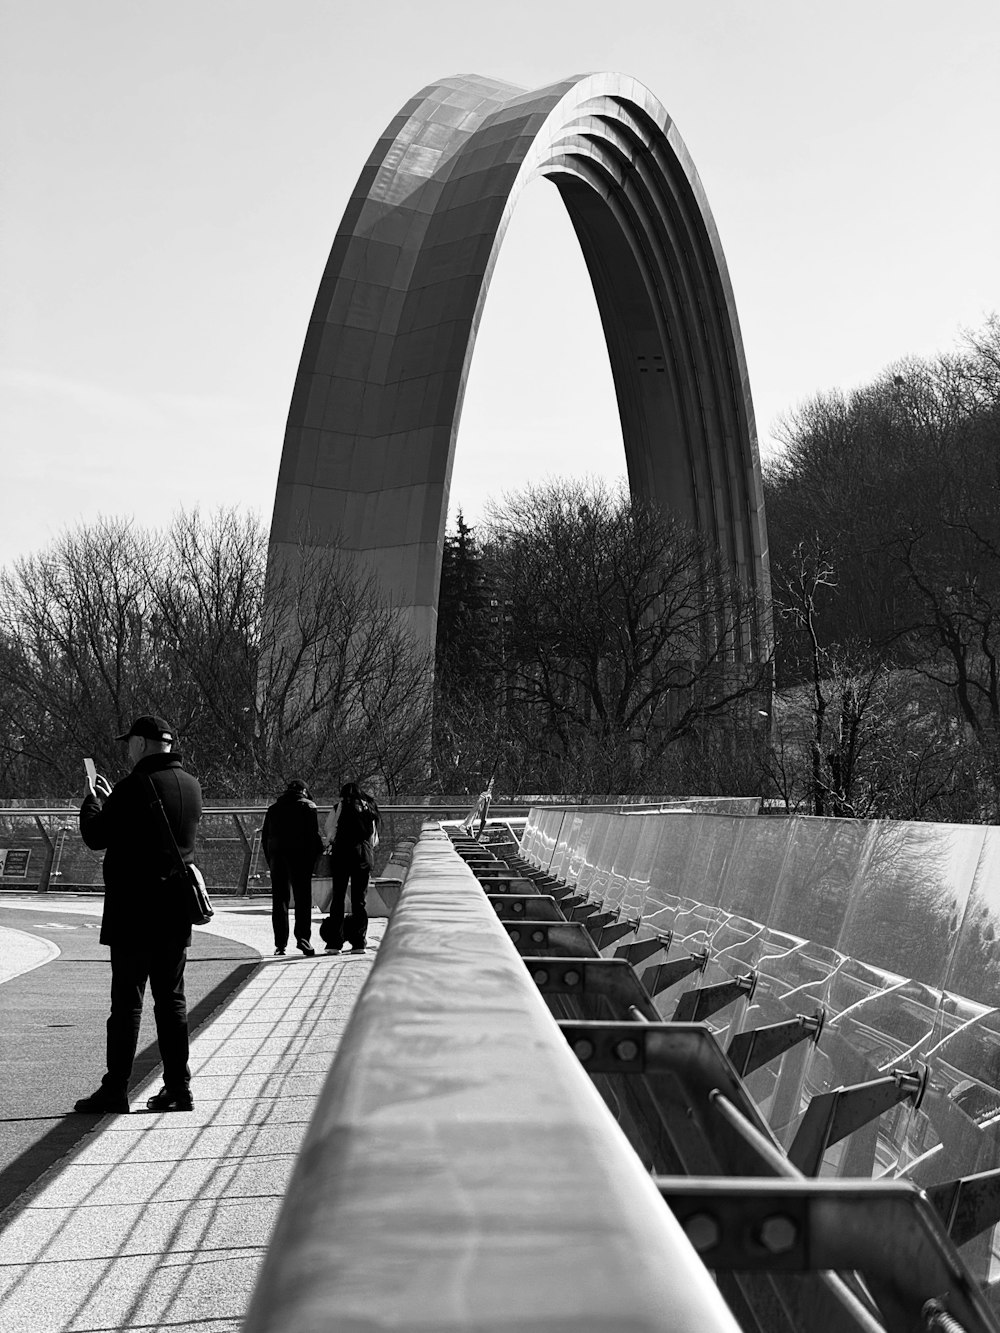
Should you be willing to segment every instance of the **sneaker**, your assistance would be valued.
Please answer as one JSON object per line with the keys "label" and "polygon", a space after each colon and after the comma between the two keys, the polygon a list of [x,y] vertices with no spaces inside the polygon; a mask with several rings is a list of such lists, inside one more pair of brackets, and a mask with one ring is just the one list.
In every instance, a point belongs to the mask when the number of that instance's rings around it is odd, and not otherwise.
{"label": "sneaker", "polygon": [[74,1105],[74,1111],[80,1113],[98,1114],[113,1113],[128,1113],[130,1109],[127,1093],[114,1093],[109,1091],[102,1086],[92,1095],[77,1100]]}
{"label": "sneaker", "polygon": [[274,952],[274,956],[284,956],[286,952],[284,946],[279,948],[275,948]]}
{"label": "sneaker", "polygon": [[324,951],[325,955],[340,955],[342,946],[335,947],[331,945],[327,945]]}
{"label": "sneaker", "polygon": [[315,950],[307,940],[296,940],[296,947],[307,957],[311,957],[315,956]]}
{"label": "sneaker", "polygon": [[364,953],[366,950],[366,943],[364,942],[351,945],[351,953]]}
{"label": "sneaker", "polygon": [[148,1110],[163,1112],[177,1112],[192,1111],[194,1104],[193,1097],[188,1089],[172,1092],[165,1087],[145,1102]]}

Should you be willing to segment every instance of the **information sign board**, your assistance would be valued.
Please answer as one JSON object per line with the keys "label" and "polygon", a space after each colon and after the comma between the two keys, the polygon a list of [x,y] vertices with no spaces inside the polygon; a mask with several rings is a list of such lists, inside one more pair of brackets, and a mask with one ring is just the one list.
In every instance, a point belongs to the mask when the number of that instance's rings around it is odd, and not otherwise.
{"label": "information sign board", "polygon": [[31,853],[31,849],[17,848],[0,848],[0,877],[7,878],[26,878]]}

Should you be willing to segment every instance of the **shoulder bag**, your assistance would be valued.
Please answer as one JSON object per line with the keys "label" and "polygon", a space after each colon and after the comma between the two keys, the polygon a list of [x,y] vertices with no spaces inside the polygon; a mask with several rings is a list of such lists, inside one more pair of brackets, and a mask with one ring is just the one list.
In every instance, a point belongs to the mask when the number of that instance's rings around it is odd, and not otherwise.
{"label": "shoulder bag", "polygon": [[172,849],[176,860],[176,864],[167,881],[179,894],[184,904],[187,918],[192,926],[204,926],[210,922],[214,914],[214,909],[207,891],[203,875],[196,865],[184,861],[179,849],[157,789],[149,777],[149,783]]}

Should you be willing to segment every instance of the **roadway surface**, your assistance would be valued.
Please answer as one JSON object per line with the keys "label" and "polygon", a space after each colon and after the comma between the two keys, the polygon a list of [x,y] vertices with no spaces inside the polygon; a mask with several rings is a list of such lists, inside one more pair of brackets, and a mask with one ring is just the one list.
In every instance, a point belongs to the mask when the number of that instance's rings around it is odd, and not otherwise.
{"label": "roadway surface", "polygon": [[[72,1113],[73,1102],[96,1089],[104,1071],[105,1031],[110,989],[109,950],[98,942],[102,899],[61,902],[55,898],[40,911],[0,904],[0,930],[17,931],[19,938],[3,933],[6,972],[12,951],[25,958],[30,969],[0,983],[0,1168],[0,1212],[93,1129],[99,1117]],[[192,1033],[250,976],[262,956],[255,948],[217,935],[195,930],[185,975]],[[132,1086],[140,1084],[159,1065],[150,997],[147,993]]]}

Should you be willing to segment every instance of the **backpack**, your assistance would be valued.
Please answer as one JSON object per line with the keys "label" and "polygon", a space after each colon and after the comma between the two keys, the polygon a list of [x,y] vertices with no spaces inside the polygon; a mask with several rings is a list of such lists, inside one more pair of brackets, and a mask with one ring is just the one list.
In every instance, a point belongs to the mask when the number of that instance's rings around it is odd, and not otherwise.
{"label": "backpack", "polygon": [[377,825],[377,810],[372,802],[355,798],[342,803],[337,825],[336,840],[354,845],[372,840]]}

